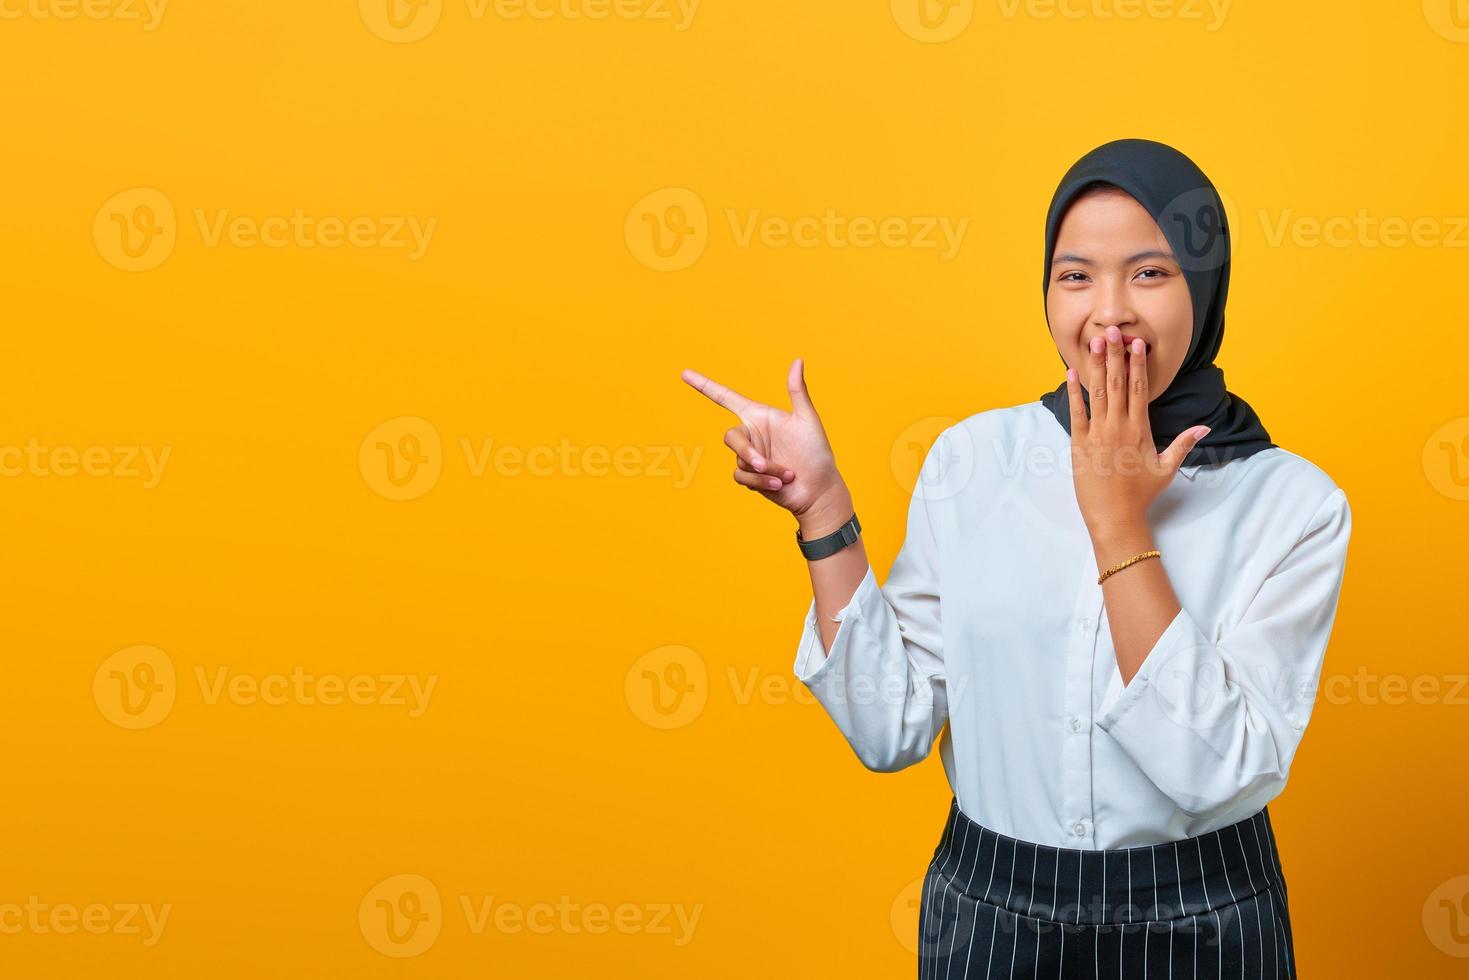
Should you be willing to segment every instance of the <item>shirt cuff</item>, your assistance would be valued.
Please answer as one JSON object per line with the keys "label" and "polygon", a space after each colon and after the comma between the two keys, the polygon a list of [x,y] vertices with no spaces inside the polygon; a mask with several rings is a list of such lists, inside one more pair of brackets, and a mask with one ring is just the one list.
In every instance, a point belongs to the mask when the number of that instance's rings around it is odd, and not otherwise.
{"label": "shirt cuff", "polygon": [[1154,674],[1171,659],[1176,651],[1189,645],[1205,642],[1191,617],[1182,606],[1150,650],[1131,680],[1124,686],[1119,673],[1114,673],[1112,682],[1099,707],[1097,726],[1109,734],[1115,725],[1137,710],[1138,704],[1154,681]]}
{"label": "shirt cuff", "polygon": [[862,618],[877,615],[872,603],[883,601],[876,584],[874,571],[870,564],[848,603],[832,617],[839,625],[829,652],[823,646],[814,597],[809,605],[793,670],[799,680],[809,685],[825,673],[828,666],[845,648],[852,630]]}

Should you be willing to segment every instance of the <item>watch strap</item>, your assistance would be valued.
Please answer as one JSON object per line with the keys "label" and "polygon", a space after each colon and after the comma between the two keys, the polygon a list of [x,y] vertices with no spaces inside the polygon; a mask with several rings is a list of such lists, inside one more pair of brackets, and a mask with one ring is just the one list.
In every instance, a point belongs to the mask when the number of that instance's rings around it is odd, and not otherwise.
{"label": "watch strap", "polygon": [[801,551],[808,560],[815,560],[828,557],[856,542],[862,529],[855,513],[851,518],[835,531],[816,539],[808,540],[803,539],[799,527],[796,532],[796,538]]}

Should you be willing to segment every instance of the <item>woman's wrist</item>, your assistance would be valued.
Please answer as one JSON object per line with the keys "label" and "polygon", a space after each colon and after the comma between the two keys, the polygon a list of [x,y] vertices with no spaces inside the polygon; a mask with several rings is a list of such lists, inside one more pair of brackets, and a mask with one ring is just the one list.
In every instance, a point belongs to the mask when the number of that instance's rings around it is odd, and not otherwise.
{"label": "woman's wrist", "polygon": [[853,515],[854,507],[850,493],[844,484],[821,497],[802,513],[796,515],[802,538],[808,541],[833,533],[843,526]]}
{"label": "woman's wrist", "polygon": [[1093,531],[1091,537],[1099,572],[1119,562],[1155,548],[1152,532],[1146,521],[1113,524]]}

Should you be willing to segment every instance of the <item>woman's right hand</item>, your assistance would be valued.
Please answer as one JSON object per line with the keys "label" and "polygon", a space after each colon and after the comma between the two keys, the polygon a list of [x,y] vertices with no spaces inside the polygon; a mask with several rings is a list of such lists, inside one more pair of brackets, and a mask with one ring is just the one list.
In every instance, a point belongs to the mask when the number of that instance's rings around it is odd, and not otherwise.
{"label": "woman's right hand", "polygon": [[746,397],[688,368],[680,376],[689,385],[739,417],[740,423],[726,430],[723,441],[736,455],[735,481],[791,512],[801,524],[804,538],[833,531],[851,516],[851,497],[837,470],[832,448],[805,385],[802,358],[796,358],[787,377],[793,411],[787,412]]}

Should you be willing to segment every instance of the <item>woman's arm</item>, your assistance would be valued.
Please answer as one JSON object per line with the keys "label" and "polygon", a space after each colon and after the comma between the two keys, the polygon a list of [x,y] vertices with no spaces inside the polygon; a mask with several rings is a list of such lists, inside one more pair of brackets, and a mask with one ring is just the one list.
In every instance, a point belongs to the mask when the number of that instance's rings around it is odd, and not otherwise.
{"label": "woman's arm", "polygon": [[[827,557],[807,562],[823,648],[830,649],[840,624],[831,617],[850,603],[870,565],[860,533],[856,542]],[[837,487],[830,500],[824,501],[810,513],[798,516],[798,523],[803,540],[810,541],[831,534],[843,525],[854,513],[853,498],[843,482]]]}
{"label": "woman's arm", "polygon": [[[1179,435],[1163,454],[1155,451],[1148,411],[1150,396],[1144,342],[1137,339],[1130,354],[1122,348],[1120,330],[1109,325],[1104,343],[1094,338],[1089,365],[1091,413],[1088,417],[1077,370],[1067,369],[1073,473],[1078,504],[1091,538],[1099,573],[1124,560],[1155,549],[1146,513],[1153,500],[1171,483],[1184,459],[1209,430],[1201,425]],[[1130,682],[1144,659],[1182,608],[1158,559],[1143,559],[1109,576],[1101,583],[1119,668],[1124,683]]]}
{"label": "woman's arm", "polygon": [[[1131,682],[1136,672],[1181,608],[1161,560],[1142,560],[1108,577],[1101,584],[1118,667],[1124,685]],[[1117,526],[1098,529],[1092,533],[1092,543],[1099,573],[1132,556],[1155,549],[1151,528],[1144,522],[1135,526]]]}
{"label": "woman's arm", "polygon": [[[1141,660],[1128,684],[1103,698],[1097,723],[1182,810],[1199,815],[1260,806],[1280,792],[1312,712],[1342,586],[1352,517],[1344,492],[1338,487],[1322,502],[1289,552],[1276,564],[1235,625],[1217,639],[1205,633],[1184,608],[1179,610]],[[1136,630],[1131,624],[1113,628],[1114,636]],[[1147,587],[1133,582],[1132,591],[1140,594]],[[1112,618],[1114,597],[1108,596],[1108,616]],[[1113,578],[1138,570],[1132,566]]]}
{"label": "woman's arm", "polygon": [[[793,406],[790,412],[748,398],[692,370],[683,371],[682,379],[702,394],[738,416],[741,423],[726,430],[723,440],[735,455],[734,481],[793,513],[804,540],[813,540],[838,530],[853,514],[852,497],[836,466],[834,454],[805,382],[803,359],[796,358],[788,371],[787,387]],[[830,646],[837,628],[829,618],[850,602],[868,566],[865,549],[860,537],[855,543],[830,556],[809,563],[814,596],[821,618],[823,642]]]}
{"label": "woman's arm", "polygon": [[[1224,637],[1208,637],[1178,601],[1160,558],[1139,561],[1110,576],[1101,584],[1123,686],[1104,697],[1097,723],[1184,812],[1213,815],[1234,807],[1262,805],[1279,792],[1308,721],[1340,592],[1351,523],[1344,492],[1337,487],[1320,504],[1288,554],[1273,569],[1236,626]],[[1068,370],[1074,474],[1078,502],[1093,543],[1099,570],[1154,548],[1145,513],[1152,500],[1174,479],[1183,459],[1207,430],[1198,427],[1180,435],[1162,455],[1154,451],[1147,411],[1149,399],[1144,351],[1123,355],[1116,327],[1109,327],[1103,351],[1093,350],[1090,366],[1091,418],[1086,416],[1076,370]]]}
{"label": "woman's arm", "polygon": [[[891,569],[886,586],[878,587],[861,539],[826,558],[808,562],[813,594],[795,661],[794,672],[824,706],[865,766],[882,772],[904,767],[925,757],[948,714],[940,647],[937,545],[923,495],[916,491],[909,509],[908,536]],[[802,359],[793,361],[786,381],[793,408],[789,413],[746,397],[690,369],[681,374],[685,382],[741,419],[726,431],[724,440],[735,456],[734,482],[787,509],[796,517],[803,539],[815,539],[836,530],[854,514],[851,496],[836,467],[834,454],[806,386]],[[942,432],[924,465],[928,467],[945,438]]]}
{"label": "woman's arm", "polygon": [[[859,542],[828,558],[809,563],[816,595],[808,609],[793,668],[798,679],[814,694],[864,765],[874,771],[897,771],[925,759],[949,715],[949,694],[942,652],[938,543],[926,497],[919,486],[909,502],[906,537],[881,588]],[[927,468],[943,453],[947,433],[940,434],[924,463]],[[853,574],[858,581],[848,600],[835,610],[822,604],[837,605]],[[848,554],[842,567],[829,569],[820,567]],[[843,516],[832,520],[845,520],[852,512],[849,505]]]}

